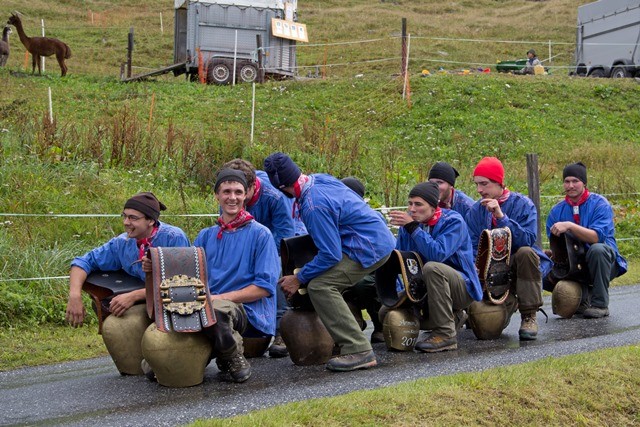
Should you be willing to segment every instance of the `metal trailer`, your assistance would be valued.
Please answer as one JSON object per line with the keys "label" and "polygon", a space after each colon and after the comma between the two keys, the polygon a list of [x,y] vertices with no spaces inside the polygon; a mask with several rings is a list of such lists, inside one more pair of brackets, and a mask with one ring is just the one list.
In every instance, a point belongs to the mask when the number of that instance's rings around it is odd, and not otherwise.
{"label": "metal trailer", "polygon": [[575,61],[576,67],[574,73],[579,75],[597,77],[610,77],[615,78],[640,76],[640,61],[638,47],[640,39],[640,0],[601,0],[578,7]]}
{"label": "metal trailer", "polygon": [[[174,0],[175,18],[174,63],[186,63],[186,67],[180,69],[176,74],[187,73],[193,79],[197,78],[200,64],[209,83],[224,84],[231,82],[235,65],[236,81],[252,82],[257,80],[261,73],[272,78],[284,78],[294,76],[296,69],[296,41],[272,36],[271,28],[272,18],[285,19],[285,4],[290,2],[294,20],[298,19],[295,13],[298,0]],[[261,36],[261,55],[258,54],[257,35]],[[262,64],[257,63],[260,55]]]}

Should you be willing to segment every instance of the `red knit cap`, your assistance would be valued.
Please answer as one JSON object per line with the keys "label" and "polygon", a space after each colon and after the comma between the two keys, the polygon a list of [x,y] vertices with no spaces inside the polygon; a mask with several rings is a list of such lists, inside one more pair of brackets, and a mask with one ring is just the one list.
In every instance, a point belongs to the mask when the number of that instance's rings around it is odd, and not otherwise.
{"label": "red knit cap", "polygon": [[502,164],[498,158],[494,157],[484,157],[477,165],[473,172],[473,176],[480,176],[485,177],[498,183],[503,187],[504,175],[504,169]]}

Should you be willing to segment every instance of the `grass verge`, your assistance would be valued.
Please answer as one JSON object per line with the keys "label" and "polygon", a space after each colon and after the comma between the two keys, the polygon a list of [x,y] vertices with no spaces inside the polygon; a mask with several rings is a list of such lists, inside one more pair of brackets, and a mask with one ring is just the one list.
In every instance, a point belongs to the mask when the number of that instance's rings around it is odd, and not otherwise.
{"label": "grass verge", "polygon": [[223,420],[202,420],[191,425],[198,426],[340,426],[344,425],[357,426],[386,425],[402,426],[427,425],[537,425],[618,426],[637,425],[640,421],[640,394],[636,393],[640,385],[640,346],[630,346],[559,358],[549,358],[526,364],[493,369],[479,373],[462,374],[414,381],[386,388],[294,403]]}

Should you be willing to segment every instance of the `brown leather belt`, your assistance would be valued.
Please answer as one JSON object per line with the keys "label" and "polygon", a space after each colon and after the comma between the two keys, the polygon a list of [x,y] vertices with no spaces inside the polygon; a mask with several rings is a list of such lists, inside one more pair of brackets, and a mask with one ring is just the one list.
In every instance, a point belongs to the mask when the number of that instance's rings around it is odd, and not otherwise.
{"label": "brown leather belt", "polygon": [[99,323],[99,334],[102,330],[102,323],[111,313],[109,308],[111,300],[114,296],[144,288],[144,282],[138,278],[130,275],[121,269],[117,271],[95,271],[88,275],[83,285],[82,289],[90,295],[94,303],[94,309],[98,317]]}
{"label": "brown leather belt", "polygon": [[[396,308],[403,304],[407,299],[415,303],[419,303],[423,301],[426,296],[426,287],[422,278],[423,261],[421,257],[417,252],[394,250],[385,264],[376,270],[375,275],[375,285],[382,304],[391,308]],[[403,289],[399,291],[397,284],[398,280],[401,281]]]}
{"label": "brown leather belt", "polygon": [[176,332],[197,332],[216,323],[216,317],[210,301],[210,295],[208,287],[206,259],[203,248],[197,247],[159,247],[148,249],[148,255],[152,262],[152,273],[146,275],[147,309],[150,317],[154,319],[158,330],[165,332],[172,330]]}

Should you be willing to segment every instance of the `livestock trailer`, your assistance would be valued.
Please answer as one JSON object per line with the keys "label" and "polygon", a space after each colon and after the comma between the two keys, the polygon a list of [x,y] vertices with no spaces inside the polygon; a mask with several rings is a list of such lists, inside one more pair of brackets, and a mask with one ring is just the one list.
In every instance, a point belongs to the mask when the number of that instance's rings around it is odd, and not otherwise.
{"label": "livestock trailer", "polygon": [[575,74],[596,77],[611,77],[615,78],[636,76],[640,74],[640,61],[638,47],[640,39],[640,0],[601,0],[583,5],[578,8],[575,62]]}
{"label": "livestock trailer", "polygon": [[[298,0],[174,0],[175,18],[174,63],[186,63],[186,67],[180,70],[195,78],[198,74],[200,68],[210,83],[225,84],[232,80],[235,65],[236,81],[254,82],[262,71],[266,77],[277,78],[285,78],[294,76],[296,69],[296,41],[280,37],[275,37],[272,33],[272,18],[281,19],[297,20],[296,8]],[[261,55],[258,54],[257,35],[261,37]],[[262,63],[258,63],[259,56]]]}

